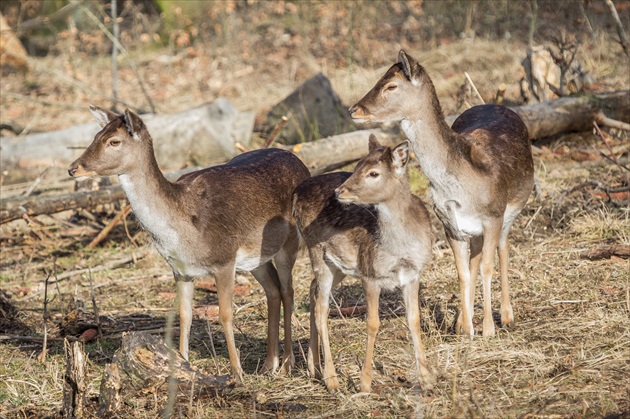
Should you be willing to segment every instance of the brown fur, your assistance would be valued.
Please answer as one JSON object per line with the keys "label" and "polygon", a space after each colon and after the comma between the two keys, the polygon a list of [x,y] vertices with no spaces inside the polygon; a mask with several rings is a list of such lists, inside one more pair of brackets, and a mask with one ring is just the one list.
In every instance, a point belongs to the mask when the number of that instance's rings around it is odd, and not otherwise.
{"label": "brown fur", "polygon": [[292,153],[278,149],[257,150],[237,156],[227,163],[186,174],[173,183],[166,180],[159,170],[154,154],[151,137],[141,119],[128,110],[120,116],[92,106],[91,110],[103,128],[85,152],[70,166],[69,173],[73,176],[117,174],[139,221],[153,237],[156,247],[172,268],[176,279],[181,323],[180,350],[184,356],[188,356],[188,338],[192,317],[192,281],[199,276],[213,275],[218,287],[220,318],[225,330],[233,375],[239,380],[242,372],[234,340],[232,326],[232,301],[235,270],[250,270],[263,287],[267,295],[269,316],[268,353],[263,367],[263,371],[273,371],[279,367],[278,346],[280,303],[284,304],[285,348],[282,369],[287,372],[294,362],[291,346],[291,318],[293,299],[291,273],[298,246],[297,231],[291,215],[291,193],[298,184],[310,175],[302,162]]}
{"label": "brown fur", "polygon": [[[401,50],[398,63],[394,64],[366,95],[349,110],[355,121],[401,121],[401,126],[410,139],[421,168],[430,181],[434,207],[445,228],[449,242],[453,249],[462,291],[462,308],[456,329],[467,334],[473,334],[472,309],[476,277],[480,264],[484,283],[484,335],[494,335],[490,298],[490,280],[492,275],[495,250],[499,249],[502,286],[501,318],[503,326],[513,323],[513,314],[509,299],[507,275],[508,251],[507,236],[514,218],[526,203],[533,186],[533,161],[526,127],[518,115],[504,106],[490,105],[475,106],[460,115],[451,128],[446,124],[432,81],[424,68]],[[470,256],[467,248],[470,241]]]}
{"label": "brown fur", "polygon": [[423,387],[429,388],[432,378],[426,363],[419,328],[418,290],[420,273],[430,259],[432,238],[428,213],[421,201],[410,192],[406,169],[409,153],[407,143],[403,143],[392,152],[390,148],[381,146],[372,135],[369,154],[358,163],[353,174],[343,172],[317,176],[303,182],[294,192],[294,214],[301,234],[308,248],[315,276],[311,286],[311,335],[308,360],[310,374],[314,375],[320,363],[320,338],[324,355],[323,378],[328,389],[335,392],[339,386],[330,352],[327,327],[328,303],[331,289],[348,274],[360,278],[363,282],[368,308],[368,347],[361,377],[361,390],[368,393],[371,388],[372,352],[379,325],[378,302],[381,288],[403,287],[408,323],[414,344],[418,374]]}

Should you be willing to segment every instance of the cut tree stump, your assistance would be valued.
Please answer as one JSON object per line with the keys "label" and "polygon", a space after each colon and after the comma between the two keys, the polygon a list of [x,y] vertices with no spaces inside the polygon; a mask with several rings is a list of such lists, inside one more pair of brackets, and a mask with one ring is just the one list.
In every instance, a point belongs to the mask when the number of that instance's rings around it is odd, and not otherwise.
{"label": "cut tree stump", "polygon": [[87,358],[84,351],[84,346],[83,342],[77,341],[70,342],[68,339],[64,339],[64,345],[66,364],[66,370],[63,389],[63,418],[81,418],[85,417],[84,410],[86,387],[86,370]]}
{"label": "cut tree stump", "polygon": [[147,333],[139,332],[123,333],[121,348],[114,355],[112,363],[106,366],[101,382],[99,402],[99,417],[110,415],[120,407],[122,397],[132,397],[136,393],[148,390],[167,393],[169,377],[172,375],[177,382],[177,392],[189,398],[192,392],[195,396],[204,395],[214,395],[225,391],[233,386],[229,376],[215,376],[204,374],[194,367],[175,350],[167,347],[161,338]]}

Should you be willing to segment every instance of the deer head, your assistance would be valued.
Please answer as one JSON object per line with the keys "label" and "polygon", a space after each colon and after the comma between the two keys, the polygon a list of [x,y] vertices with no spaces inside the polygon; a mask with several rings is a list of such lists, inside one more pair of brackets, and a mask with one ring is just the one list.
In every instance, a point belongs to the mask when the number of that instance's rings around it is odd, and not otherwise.
{"label": "deer head", "polygon": [[408,180],[406,170],[406,166],[409,160],[409,142],[405,141],[393,149],[389,147],[381,145],[372,133],[369,138],[369,154],[358,163],[353,174],[339,187],[335,191],[338,201],[347,204],[352,203],[362,205],[378,204],[387,200],[394,194],[398,187],[408,187]]}
{"label": "deer head", "polygon": [[427,111],[426,106],[435,106],[434,100],[435,92],[433,85],[425,69],[401,49],[396,64],[392,65],[371,90],[359,101],[349,109],[350,116],[357,122],[373,121],[378,122],[390,122],[408,119],[419,119],[415,116]]}
{"label": "deer head", "polygon": [[151,138],[143,122],[138,115],[126,109],[122,115],[118,115],[112,112],[91,105],[90,110],[102,129],[96,135],[93,141],[80,157],[69,166],[68,174],[74,177],[80,177],[118,175],[127,173],[137,165],[140,158],[146,154],[146,148],[150,147],[152,152]]}

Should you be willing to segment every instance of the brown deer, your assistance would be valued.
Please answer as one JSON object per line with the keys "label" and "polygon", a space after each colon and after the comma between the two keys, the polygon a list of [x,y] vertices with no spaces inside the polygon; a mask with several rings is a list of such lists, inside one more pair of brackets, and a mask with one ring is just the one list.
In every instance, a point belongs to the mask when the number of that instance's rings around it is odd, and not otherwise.
{"label": "brown deer", "polygon": [[[291,322],[293,298],[292,271],[299,244],[297,230],[291,214],[291,193],[298,184],[309,176],[309,171],[294,154],[280,149],[264,149],[241,154],[225,164],[188,173],[172,184],[163,176],[155,159],[151,136],[139,116],[127,110],[121,116],[91,105],[90,110],[102,128],[92,143],[78,159],[70,165],[69,174],[76,177],[117,175],[138,221],[150,234],[158,251],[166,260],[173,271],[176,283],[180,320],[180,351],[187,360],[192,316],[194,279],[207,275],[214,276],[217,285],[220,321],[226,335],[232,374],[237,381],[242,381],[242,369],[234,339],[232,307],[235,271],[250,271],[263,287],[268,302],[268,321],[267,354],[261,372],[287,371],[295,364],[291,346]],[[279,327],[281,302],[284,308],[284,353],[281,365],[279,359]]]}
{"label": "brown deer", "polygon": [[519,116],[506,107],[494,105],[475,106],[461,114],[450,128],[446,123],[432,82],[425,69],[403,51],[399,52],[399,62],[391,66],[371,90],[348,111],[355,121],[401,121],[401,127],[410,140],[421,168],[429,180],[435,211],[444,225],[447,237],[453,251],[461,289],[461,308],[456,327],[458,333],[474,335],[472,320],[476,277],[480,266],[483,283],[484,312],[483,336],[492,336],[495,332],[491,304],[491,280],[494,268],[494,255],[498,247],[501,281],[501,322],[503,326],[512,325],[514,318],[509,296],[508,279],[508,263],[509,253],[508,234],[515,218],[527,202],[534,183],[534,169],[527,128]]}
{"label": "brown deer", "polygon": [[381,146],[372,134],[369,141],[369,154],[358,163],[354,173],[340,172],[313,177],[300,184],[294,192],[293,212],[300,232],[308,248],[315,276],[311,284],[310,299],[310,342],[308,354],[308,366],[311,377],[316,375],[316,367],[320,368],[320,338],[324,356],[323,378],[328,391],[335,392],[339,386],[331,354],[327,324],[331,289],[348,274],[362,279],[367,305],[367,352],[361,375],[360,388],[362,392],[370,392],[372,377],[372,358],[376,335],[380,324],[378,311],[380,290],[402,287],[408,325],[414,345],[416,367],[422,386],[426,389],[431,387],[432,375],[428,369],[420,334],[419,304],[418,300],[420,272],[431,259],[432,237],[428,212],[420,200],[411,194],[406,168],[409,156],[408,141],[393,149]]}

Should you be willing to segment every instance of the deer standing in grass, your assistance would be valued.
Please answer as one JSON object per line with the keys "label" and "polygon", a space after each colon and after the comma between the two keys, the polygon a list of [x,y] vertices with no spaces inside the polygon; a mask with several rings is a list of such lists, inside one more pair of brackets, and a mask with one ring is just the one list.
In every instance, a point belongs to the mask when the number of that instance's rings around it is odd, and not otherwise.
{"label": "deer standing in grass", "polygon": [[348,111],[355,121],[401,121],[401,127],[410,140],[421,168],[429,180],[435,211],[444,225],[446,236],[453,251],[461,289],[461,308],[456,327],[458,333],[473,335],[473,311],[475,282],[480,266],[483,283],[483,336],[495,335],[491,304],[491,279],[493,274],[495,253],[498,248],[501,282],[501,324],[508,327],[514,320],[508,286],[509,232],[515,218],[526,204],[534,183],[534,168],[527,128],[519,116],[506,107],[494,105],[475,106],[461,114],[450,128],[446,123],[432,82],[425,69],[403,51],[399,52],[399,62],[391,66],[371,90]]}
{"label": "deer standing in grass", "polygon": [[369,154],[357,164],[354,173],[340,172],[313,177],[300,184],[294,192],[293,212],[300,232],[308,248],[315,277],[312,281],[310,295],[310,342],[308,354],[308,366],[311,376],[315,376],[316,368],[320,368],[320,338],[324,356],[323,378],[328,391],[338,390],[339,384],[332,358],[327,325],[331,289],[348,274],[362,279],[367,305],[367,350],[360,381],[361,392],[370,392],[372,379],[372,358],[376,335],[380,324],[378,311],[380,290],[402,287],[408,325],[413,342],[417,372],[424,389],[431,388],[432,376],[427,365],[420,333],[419,303],[418,299],[420,272],[431,259],[432,239],[429,215],[420,199],[411,194],[406,168],[409,157],[408,141],[393,149],[381,146],[372,134],[369,141]]}
{"label": "deer standing in grass", "polygon": [[[208,275],[214,276],[217,286],[220,321],[224,329],[228,348],[232,375],[238,381],[242,381],[242,369],[234,339],[232,306],[235,270],[250,271],[263,287],[268,302],[268,320],[267,355],[262,368],[262,372],[288,371],[294,364],[291,342],[291,322],[293,298],[292,273],[299,242],[296,227],[291,215],[291,193],[298,184],[310,175],[302,162],[292,153],[278,149],[265,149],[241,154],[227,163],[186,174],[172,184],[160,172],[154,153],[151,137],[140,117],[127,110],[121,116],[96,107],[89,108],[102,128],[92,143],[78,159],[70,165],[69,174],[76,177],[116,175],[140,224],[150,233],[157,249],[171,267],[175,276],[180,319],[180,351],[187,360],[192,316],[194,279]],[[284,352],[281,364],[279,358],[279,326],[281,303],[284,308]]]}

